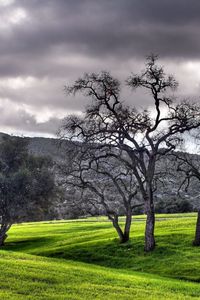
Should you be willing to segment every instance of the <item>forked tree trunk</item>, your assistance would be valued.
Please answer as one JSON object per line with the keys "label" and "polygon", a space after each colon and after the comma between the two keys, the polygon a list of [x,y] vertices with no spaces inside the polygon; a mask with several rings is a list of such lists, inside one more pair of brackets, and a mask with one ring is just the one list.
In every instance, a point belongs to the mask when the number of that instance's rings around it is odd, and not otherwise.
{"label": "forked tree trunk", "polygon": [[146,221],[145,234],[145,245],[144,250],[147,252],[153,251],[155,247],[155,239],[154,235],[155,221],[155,216],[153,198],[153,194],[151,190],[152,189],[150,189],[147,200],[146,198],[145,201],[145,208],[147,217]]}
{"label": "forked tree trunk", "polygon": [[113,219],[112,220],[113,225],[116,230],[119,237],[119,239],[120,243],[124,243],[128,241],[129,241],[130,235],[130,231],[132,219],[132,215],[130,211],[126,216],[125,224],[124,228],[124,232],[121,228],[118,221],[118,217]]}
{"label": "forked tree trunk", "polygon": [[7,232],[11,226],[11,224],[7,223],[2,223],[0,229],[0,247],[4,246],[5,241],[7,237],[8,237]]}
{"label": "forked tree trunk", "polygon": [[196,227],[195,238],[193,242],[193,245],[196,246],[200,246],[200,210],[198,210],[198,214],[197,218]]}

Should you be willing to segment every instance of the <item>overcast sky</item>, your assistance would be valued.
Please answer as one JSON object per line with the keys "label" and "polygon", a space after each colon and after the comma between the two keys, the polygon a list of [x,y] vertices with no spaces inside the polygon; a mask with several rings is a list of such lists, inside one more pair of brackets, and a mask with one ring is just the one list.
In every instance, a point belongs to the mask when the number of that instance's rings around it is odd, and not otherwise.
{"label": "overcast sky", "polygon": [[[0,0],[0,131],[17,134],[34,135],[50,135],[55,133],[62,117],[69,113],[79,112],[85,106],[85,100],[78,98],[67,97],[64,92],[64,85],[72,83],[75,79],[85,72],[107,70],[122,80],[129,76],[131,72],[135,73],[139,71],[144,63],[145,56],[151,53],[158,53],[162,62],[167,71],[175,75],[179,82],[179,93],[185,97],[190,96],[199,101],[200,81],[200,0],[77,0]],[[128,95],[134,105],[147,105],[148,101],[146,95],[138,94]]]}

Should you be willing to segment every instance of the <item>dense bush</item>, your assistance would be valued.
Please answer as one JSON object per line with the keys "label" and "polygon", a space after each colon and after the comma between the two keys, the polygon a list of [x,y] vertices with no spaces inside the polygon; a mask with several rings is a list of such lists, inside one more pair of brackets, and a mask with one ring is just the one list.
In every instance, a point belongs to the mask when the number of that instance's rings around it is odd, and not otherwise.
{"label": "dense bush", "polygon": [[158,213],[181,213],[190,212],[194,211],[193,206],[189,200],[185,199],[178,199],[174,198],[176,199],[171,199],[167,201],[161,200],[156,203],[155,208],[155,212]]}

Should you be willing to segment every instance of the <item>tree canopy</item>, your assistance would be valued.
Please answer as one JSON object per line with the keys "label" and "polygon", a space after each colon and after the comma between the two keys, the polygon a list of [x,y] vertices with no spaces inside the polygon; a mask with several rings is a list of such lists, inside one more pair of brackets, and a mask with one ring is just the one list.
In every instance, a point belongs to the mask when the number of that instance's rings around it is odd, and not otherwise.
{"label": "tree canopy", "polygon": [[4,137],[0,145],[0,218],[1,216],[0,225],[1,223],[0,232],[0,244],[2,245],[7,237],[6,233],[12,224],[24,220],[39,220],[44,213],[47,212],[51,197],[53,194],[55,186],[54,183],[54,177],[49,168],[50,166],[50,160],[43,157],[35,157],[29,154],[28,152],[26,139],[14,137]]}

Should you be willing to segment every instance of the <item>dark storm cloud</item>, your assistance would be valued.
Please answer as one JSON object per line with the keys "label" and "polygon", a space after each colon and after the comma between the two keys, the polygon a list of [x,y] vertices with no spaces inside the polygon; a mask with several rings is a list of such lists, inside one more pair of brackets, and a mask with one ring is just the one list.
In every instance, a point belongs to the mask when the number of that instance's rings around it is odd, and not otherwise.
{"label": "dark storm cloud", "polygon": [[[24,125],[27,131],[37,131],[37,106],[41,107],[43,111],[52,110],[51,119],[58,123],[61,116],[58,111],[73,111],[78,110],[84,106],[77,101],[71,101],[65,97],[63,90],[64,84],[75,79],[85,71],[98,71],[102,69],[108,69],[121,78],[129,75],[132,67],[137,71],[145,56],[150,53],[158,53],[163,60],[172,62],[171,71],[176,70],[177,62],[200,60],[200,1],[194,0],[105,0],[98,1],[94,0],[21,0],[11,1],[1,0],[4,5],[0,4],[0,82],[11,79],[11,83],[0,86],[0,94],[2,106],[6,98],[15,105],[22,104],[32,106],[33,116],[26,112],[30,120],[29,125]],[[28,77],[34,77],[34,82],[29,85],[25,85],[16,89],[12,88],[12,80],[16,78],[26,79]],[[142,98],[145,103],[145,96],[138,95],[140,104]],[[39,127],[42,132],[45,127],[43,122],[43,128]],[[18,127],[23,128],[23,121]]]}
{"label": "dark storm cloud", "polygon": [[62,48],[62,52],[67,54],[72,51],[86,55],[101,56],[111,56],[115,55],[119,56],[123,55],[125,58],[135,55],[143,56],[150,52],[155,51],[161,55],[174,57],[179,56],[188,56],[192,55],[198,57],[200,52],[200,35],[199,31],[200,19],[200,2],[197,0],[165,0],[161,1],[157,0],[132,0],[88,1],[84,0],[68,1],[19,1],[14,4],[26,8],[30,17],[26,25],[18,26],[10,33],[12,39],[8,36],[11,42],[11,50],[6,49],[5,44],[1,46],[5,52],[10,51],[16,54],[24,53],[27,57],[43,56],[47,55],[51,57],[58,48]]}

